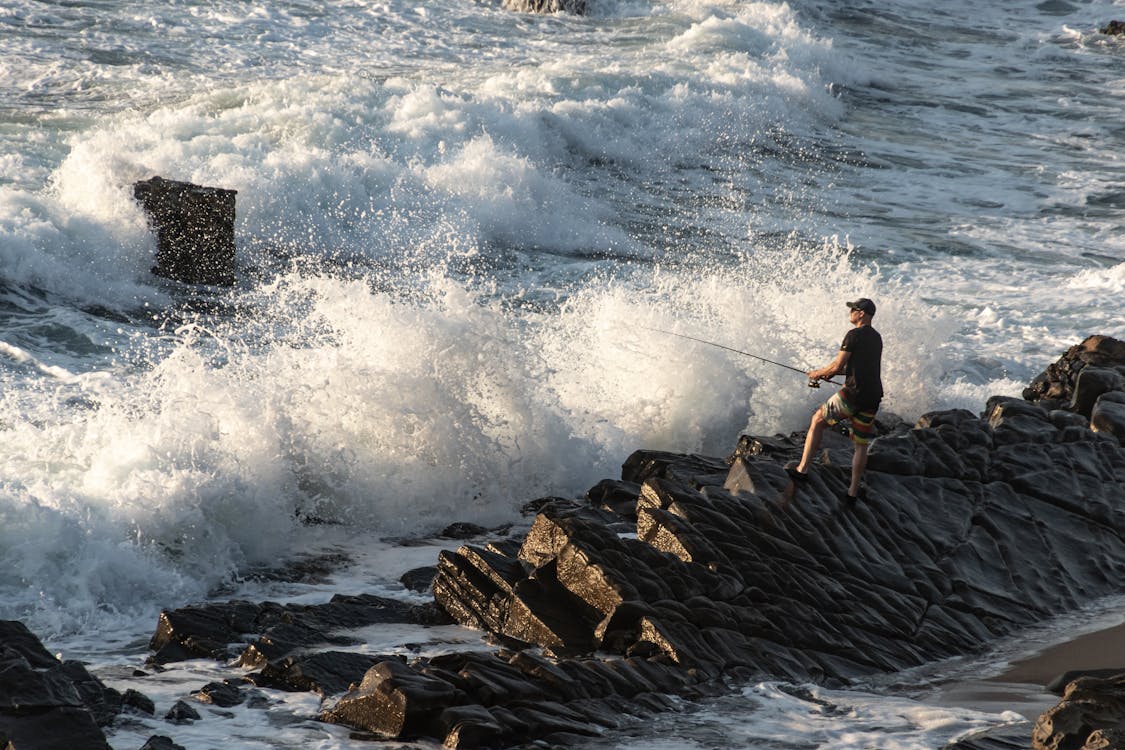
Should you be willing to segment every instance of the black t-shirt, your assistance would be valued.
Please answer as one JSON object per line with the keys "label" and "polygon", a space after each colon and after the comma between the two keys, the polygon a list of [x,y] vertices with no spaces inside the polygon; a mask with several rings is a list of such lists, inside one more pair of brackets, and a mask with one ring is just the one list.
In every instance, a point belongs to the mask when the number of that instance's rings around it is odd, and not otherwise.
{"label": "black t-shirt", "polygon": [[883,390],[881,380],[881,364],[882,342],[880,334],[870,326],[854,327],[846,333],[840,350],[850,352],[845,371],[845,398],[859,410],[869,411],[877,409],[883,396]]}

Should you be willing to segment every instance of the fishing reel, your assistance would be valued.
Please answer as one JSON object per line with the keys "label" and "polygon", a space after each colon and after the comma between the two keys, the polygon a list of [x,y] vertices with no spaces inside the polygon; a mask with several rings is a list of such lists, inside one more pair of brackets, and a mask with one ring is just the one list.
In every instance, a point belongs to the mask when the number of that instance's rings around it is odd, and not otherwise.
{"label": "fishing reel", "polygon": [[808,383],[808,388],[820,388],[820,380],[815,378],[809,378]]}

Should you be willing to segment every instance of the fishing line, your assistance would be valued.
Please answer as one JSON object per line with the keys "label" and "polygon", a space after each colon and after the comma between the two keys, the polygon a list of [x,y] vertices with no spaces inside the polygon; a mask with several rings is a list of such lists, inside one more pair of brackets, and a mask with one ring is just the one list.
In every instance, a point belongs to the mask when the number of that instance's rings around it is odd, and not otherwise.
{"label": "fishing line", "polygon": [[[638,326],[644,329],[693,341],[749,357],[802,374],[807,376],[807,371],[748,352],[703,339],[680,333],[644,326]],[[810,378],[808,382],[809,387],[818,388],[821,381]],[[826,379],[822,382],[839,385],[835,380]]]}

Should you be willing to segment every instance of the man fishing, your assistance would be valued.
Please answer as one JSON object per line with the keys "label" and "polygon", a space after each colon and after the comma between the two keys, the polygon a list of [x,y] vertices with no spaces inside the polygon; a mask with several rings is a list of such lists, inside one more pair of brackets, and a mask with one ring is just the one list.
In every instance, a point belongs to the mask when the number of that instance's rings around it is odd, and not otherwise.
{"label": "man fishing", "polygon": [[815,455],[826,427],[847,422],[854,447],[851,480],[845,501],[851,505],[861,496],[861,480],[867,464],[868,447],[875,434],[874,419],[883,395],[881,376],[882,338],[871,324],[877,308],[870,299],[861,298],[847,304],[852,329],[848,331],[834,360],[825,367],[807,372],[811,381],[825,380],[842,372],[845,376],[844,386],[813,414],[805,441],[802,457],[798,464],[786,466],[786,471],[795,483],[806,482]]}

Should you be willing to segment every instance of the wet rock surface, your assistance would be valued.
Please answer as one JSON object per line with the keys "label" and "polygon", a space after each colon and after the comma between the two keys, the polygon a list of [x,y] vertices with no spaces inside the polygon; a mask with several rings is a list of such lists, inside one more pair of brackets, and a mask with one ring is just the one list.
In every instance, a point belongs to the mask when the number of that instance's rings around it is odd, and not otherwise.
{"label": "wet rock surface", "polygon": [[587,0],[503,0],[503,7],[507,10],[516,12],[549,14],[560,13],[567,13],[577,15],[584,15],[587,11]]}
{"label": "wet rock surface", "polygon": [[1035,724],[1032,737],[1034,750],[1119,750],[1125,747],[1125,673],[1109,677],[1083,676],[1067,684],[1060,702],[1040,716]]}
{"label": "wet rock surface", "polygon": [[226,285],[234,283],[235,248],[234,233],[236,190],[202,186],[156,177],[134,184],[134,195],[143,208],[156,236],[157,243],[156,264],[152,269],[154,274],[191,284]]}
{"label": "wet rock surface", "polygon": [[364,594],[353,596],[337,595],[328,603],[317,605],[288,605],[235,601],[195,606],[161,612],[156,632],[150,642],[153,653],[149,662],[161,664],[193,658],[239,659],[242,666],[260,666],[282,659],[296,650],[325,645],[354,645],[352,638],[338,635],[339,631],[383,623],[403,623],[430,625],[449,622],[448,617],[434,606],[412,605],[393,599]]}
{"label": "wet rock surface", "polygon": [[0,621],[0,746],[10,750],[33,748],[37,750],[109,749],[102,727],[111,723],[122,709],[122,696],[90,674],[78,661],[60,661],[49,653],[40,642],[23,624],[16,621]]}

